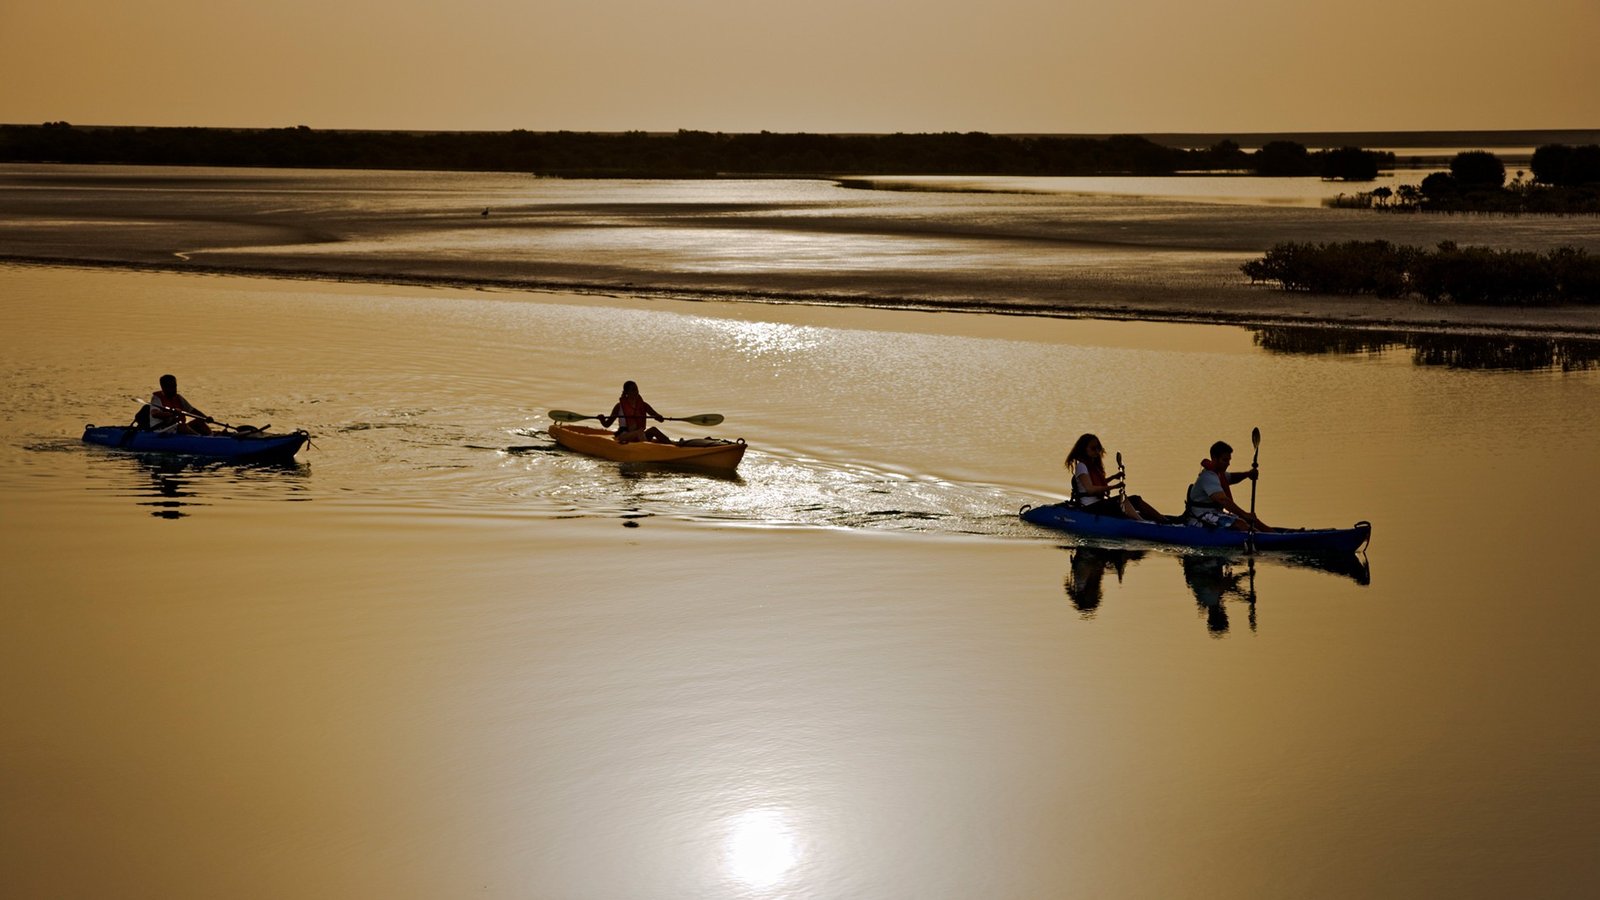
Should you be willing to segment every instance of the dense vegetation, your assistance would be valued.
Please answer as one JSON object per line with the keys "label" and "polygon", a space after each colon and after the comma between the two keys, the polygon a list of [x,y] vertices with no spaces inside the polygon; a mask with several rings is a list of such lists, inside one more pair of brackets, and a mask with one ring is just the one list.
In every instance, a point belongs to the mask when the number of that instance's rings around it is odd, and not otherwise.
{"label": "dense vegetation", "polygon": [[1600,259],[1580,249],[1561,248],[1544,253],[1458,246],[1452,242],[1442,242],[1434,252],[1378,240],[1335,243],[1282,243],[1271,248],[1264,257],[1244,263],[1240,270],[1254,282],[1276,282],[1285,290],[1351,295],[1366,294],[1395,299],[1416,294],[1427,302],[1506,306],[1541,306],[1563,304],[1600,304]]}
{"label": "dense vegetation", "polygon": [[1505,164],[1492,153],[1481,151],[1462,152],[1452,159],[1449,172],[1434,172],[1424,177],[1419,185],[1402,185],[1391,192],[1387,187],[1337,199],[1332,205],[1406,212],[1600,213],[1600,145],[1574,146],[1552,144],[1539,147],[1531,158],[1532,181],[1524,180],[1522,171],[1507,185]]}
{"label": "dense vegetation", "polygon": [[1013,137],[974,133],[863,135],[679,132],[674,134],[549,132],[384,132],[320,131],[304,127],[273,129],[156,128],[76,128],[62,121],[36,126],[0,125],[0,161],[33,162],[505,171],[589,177],[706,177],[721,175],[911,174],[1060,175],[1125,173],[1158,175],[1184,171],[1248,171],[1357,179],[1374,177],[1379,165],[1391,165],[1392,155],[1351,148],[1312,154],[1299,144],[1275,142],[1252,154],[1229,140],[1201,150],[1164,146],[1135,135],[1105,138]]}
{"label": "dense vegetation", "polygon": [[1313,153],[1299,143],[1288,141],[1267,142],[1250,160],[1249,167],[1259,175],[1270,176],[1319,176],[1323,178],[1362,181],[1374,180],[1381,168],[1391,168],[1396,160],[1394,154],[1386,151],[1371,151],[1353,147],[1345,147]]}

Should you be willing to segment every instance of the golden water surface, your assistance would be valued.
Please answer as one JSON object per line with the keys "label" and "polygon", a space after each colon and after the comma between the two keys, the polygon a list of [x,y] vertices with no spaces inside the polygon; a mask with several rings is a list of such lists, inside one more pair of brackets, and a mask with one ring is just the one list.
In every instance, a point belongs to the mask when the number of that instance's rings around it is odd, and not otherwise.
{"label": "golden water surface", "polygon": [[[1246,329],[683,302],[0,266],[0,560],[8,576],[0,605],[0,880],[8,897],[741,897],[1584,896],[1596,885],[1600,756],[1593,545],[1600,373],[1419,366],[1404,349],[1345,356],[1269,352]],[[1019,522],[1017,507],[1061,496],[1064,446],[1090,429],[1125,458],[1133,489],[1170,513],[1211,440],[1228,439],[1248,458],[1251,427],[1263,430],[1257,509],[1276,525],[1375,525],[1368,556],[1334,564],[1094,547]],[[667,415],[726,414],[715,433],[751,442],[737,479],[628,468],[556,450],[542,432],[547,408],[604,412],[628,377]],[[190,400],[224,421],[308,429],[315,443],[289,467],[187,464],[83,446],[84,424],[122,424],[169,370]]]}

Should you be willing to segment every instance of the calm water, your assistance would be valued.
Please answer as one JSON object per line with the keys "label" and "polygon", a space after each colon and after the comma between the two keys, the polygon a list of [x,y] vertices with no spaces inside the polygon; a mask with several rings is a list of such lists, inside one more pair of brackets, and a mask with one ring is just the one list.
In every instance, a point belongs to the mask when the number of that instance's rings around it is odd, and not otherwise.
{"label": "calm water", "polygon": [[[1588,518],[1599,499],[1600,371],[1473,367],[1530,354],[1430,354],[1375,340],[1352,355],[1245,329],[367,286],[0,266],[0,376],[14,402],[0,411],[0,558],[9,574],[0,633],[0,875],[16,897],[504,897],[1587,896],[1595,885],[1600,722],[1591,714],[1597,613]],[[1263,430],[1258,510],[1276,524],[1376,523],[1369,555],[1328,565],[1087,547],[1018,522],[1016,508],[1061,493],[1063,447],[1085,429],[1125,455],[1134,490],[1171,509],[1209,442],[1224,437],[1247,451],[1251,427]],[[625,468],[556,451],[539,431],[549,407],[601,411],[629,376],[667,414],[721,413],[752,448],[736,480]],[[311,430],[316,445],[289,467],[183,466],[83,447],[82,425],[122,423],[164,370],[219,419]]]}

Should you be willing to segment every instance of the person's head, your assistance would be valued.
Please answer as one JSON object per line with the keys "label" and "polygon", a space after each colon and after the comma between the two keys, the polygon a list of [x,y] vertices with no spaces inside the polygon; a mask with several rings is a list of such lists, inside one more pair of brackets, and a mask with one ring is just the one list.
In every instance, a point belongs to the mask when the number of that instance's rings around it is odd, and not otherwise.
{"label": "person's head", "polygon": [[1069,452],[1066,459],[1066,465],[1070,466],[1076,461],[1084,462],[1089,469],[1099,469],[1103,467],[1103,461],[1104,449],[1098,437],[1091,433],[1085,433],[1076,440]]}
{"label": "person's head", "polygon": [[640,393],[635,381],[629,380],[624,382],[622,389],[621,396],[625,397],[636,396]]}
{"label": "person's head", "polygon": [[1219,468],[1226,468],[1231,461],[1233,449],[1230,445],[1223,441],[1219,440],[1212,445],[1210,449],[1210,458],[1214,465]]}
{"label": "person's head", "polygon": [[160,377],[159,382],[162,391],[169,394],[177,392],[177,381],[174,375],[170,374],[165,374]]}

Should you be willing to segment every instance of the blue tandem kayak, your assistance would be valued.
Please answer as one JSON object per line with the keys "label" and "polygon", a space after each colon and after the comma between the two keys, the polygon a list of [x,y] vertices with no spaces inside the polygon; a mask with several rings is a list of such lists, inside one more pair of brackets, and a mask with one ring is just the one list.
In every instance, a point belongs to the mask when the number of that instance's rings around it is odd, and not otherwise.
{"label": "blue tandem kayak", "polygon": [[90,425],[85,428],[82,440],[88,443],[131,452],[148,453],[154,452],[239,461],[279,461],[292,459],[295,454],[310,438],[304,430],[286,434],[255,433],[233,434],[195,435],[170,432],[165,433],[118,426],[100,427]]}
{"label": "blue tandem kayak", "polygon": [[1320,553],[1353,554],[1370,541],[1371,523],[1362,521],[1349,528],[1281,530],[1250,534],[1236,530],[1177,524],[1163,524],[1096,515],[1064,503],[1022,508],[1021,517],[1024,521],[1080,536],[1121,540],[1135,540],[1198,547],[1244,548],[1251,539],[1257,549]]}

